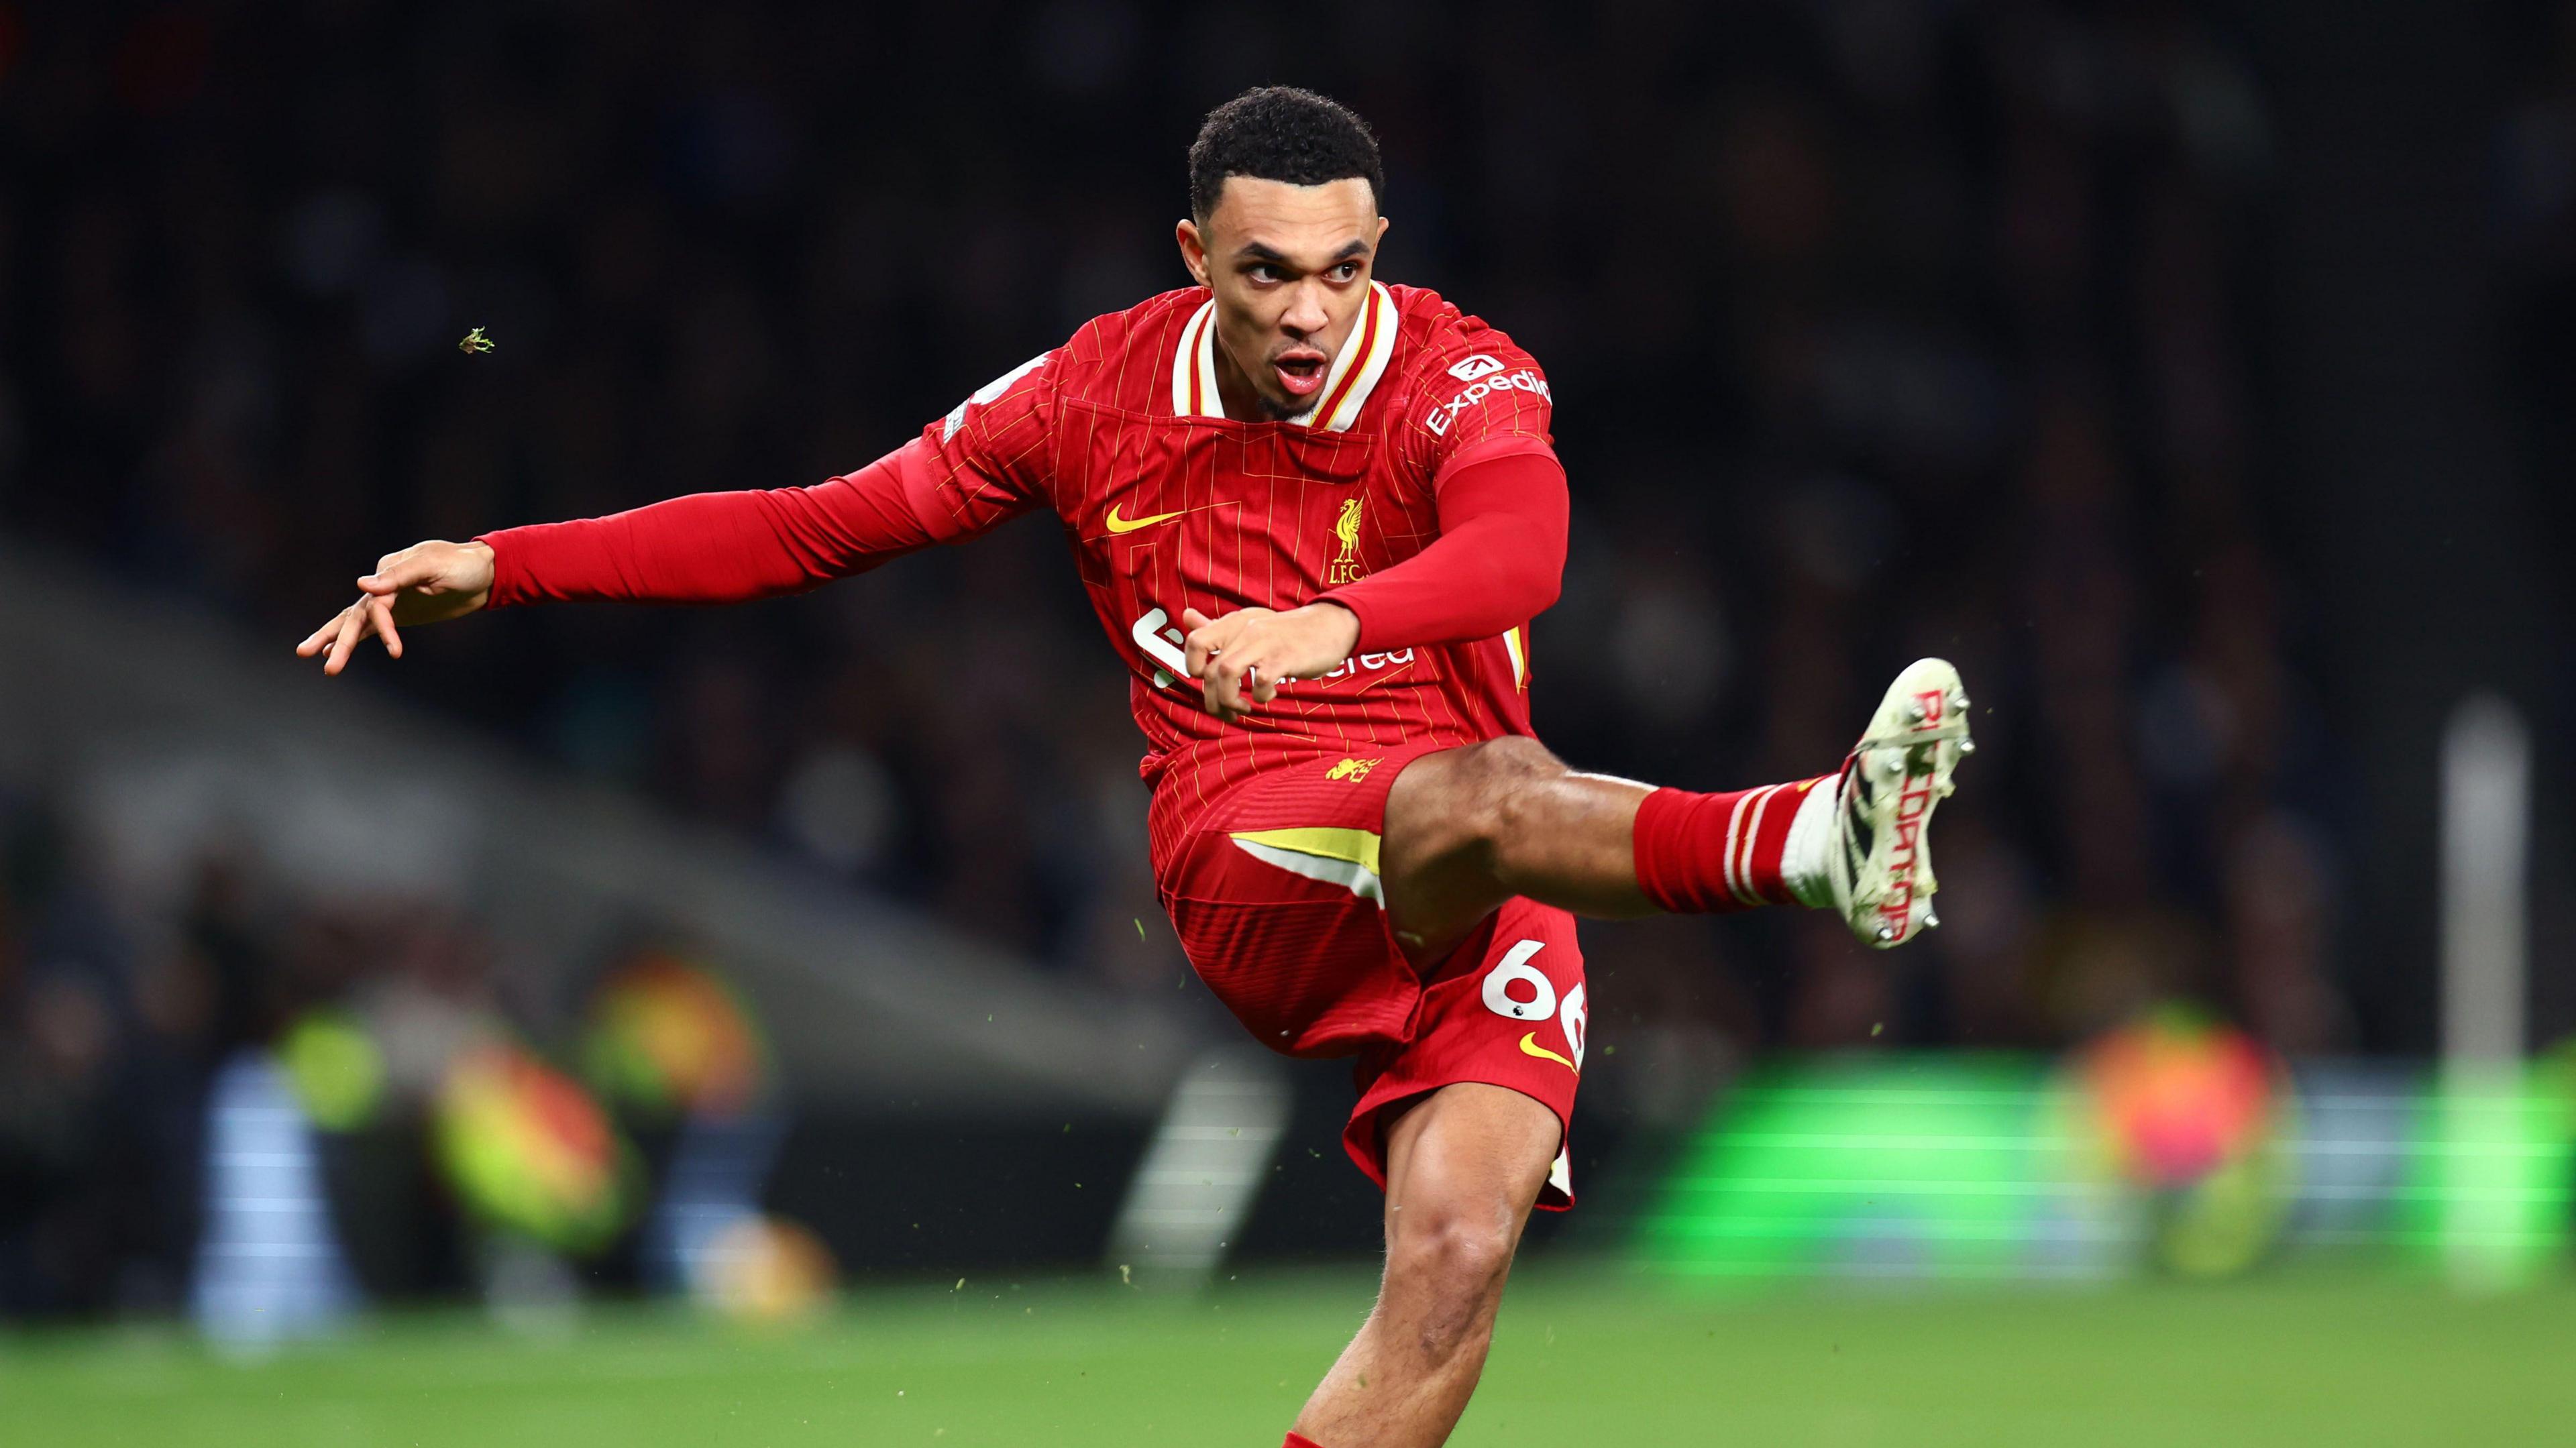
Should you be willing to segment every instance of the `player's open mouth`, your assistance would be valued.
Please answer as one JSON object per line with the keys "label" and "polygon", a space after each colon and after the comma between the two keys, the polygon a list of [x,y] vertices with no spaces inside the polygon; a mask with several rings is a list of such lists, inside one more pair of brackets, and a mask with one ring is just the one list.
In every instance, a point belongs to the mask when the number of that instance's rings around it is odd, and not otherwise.
{"label": "player's open mouth", "polygon": [[1322,352],[1309,349],[1299,349],[1275,357],[1272,363],[1274,372],[1286,392],[1293,397],[1303,398],[1311,395],[1321,387],[1329,360]]}

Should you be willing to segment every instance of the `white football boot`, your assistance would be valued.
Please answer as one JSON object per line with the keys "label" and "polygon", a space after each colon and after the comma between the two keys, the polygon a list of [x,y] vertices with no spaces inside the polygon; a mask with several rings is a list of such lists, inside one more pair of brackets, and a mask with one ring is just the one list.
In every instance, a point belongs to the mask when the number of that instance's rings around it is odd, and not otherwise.
{"label": "white football boot", "polygon": [[1789,852],[1808,867],[1791,886],[1809,904],[1834,908],[1863,943],[1884,950],[1939,924],[1931,902],[1938,887],[1928,851],[1927,827],[1937,803],[1952,794],[1954,769],[1975,747],[1969,731],[1969,702],[1955,668],[1945,659],[1925,658],[1905,668],[1890,686],[1867,730],[1844,763],[1831,809],[1803,810]]}

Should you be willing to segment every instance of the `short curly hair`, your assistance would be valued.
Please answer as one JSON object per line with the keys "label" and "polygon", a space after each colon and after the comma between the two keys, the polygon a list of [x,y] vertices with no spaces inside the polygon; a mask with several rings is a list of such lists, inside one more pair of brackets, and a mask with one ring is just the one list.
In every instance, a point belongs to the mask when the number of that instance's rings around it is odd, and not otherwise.
{"label": "short curly hair", "polygon": [[1293,86],[1266,86],[1248,90],[1210,111],[1188,153],[1191,213],[1203,226],[1215,208],[1226,177],[1241,176],[1311,186],[1356,176],[1369,181],[1374,205],[1382,210],[1386,186],[1379,149],[1371,129],[1357,114],[1326,96]]}

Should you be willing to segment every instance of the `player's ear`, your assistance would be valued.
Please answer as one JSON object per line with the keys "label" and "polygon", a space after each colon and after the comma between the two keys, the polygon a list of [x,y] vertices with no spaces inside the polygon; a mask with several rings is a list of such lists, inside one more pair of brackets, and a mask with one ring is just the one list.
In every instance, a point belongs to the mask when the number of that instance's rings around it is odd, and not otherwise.
{"label": "player's ear", "polygon": [[1210,285],[1205,244],[1195,220],[1185,217],[1176,226],[1176,239],[1186,268],[1197,283],[1203,286]]}

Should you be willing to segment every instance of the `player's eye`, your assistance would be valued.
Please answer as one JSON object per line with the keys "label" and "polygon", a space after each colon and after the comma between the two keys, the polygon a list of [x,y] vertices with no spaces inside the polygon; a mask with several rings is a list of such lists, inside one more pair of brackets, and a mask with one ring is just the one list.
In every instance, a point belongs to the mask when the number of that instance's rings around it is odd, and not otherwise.
{"label": "player's eye", "polygon": [[1334,268],[1330,274],[1337,282],[1348,282],[1356,279],[1359,269],[1357,262],[1344,262]]}
{"label": "player's eye", "polygon": [[1276,267],[1265,264],[1256,264],[1247,269],[1246,274],[1253,281],[1266,284],[1278,282],[1285,279]]}

